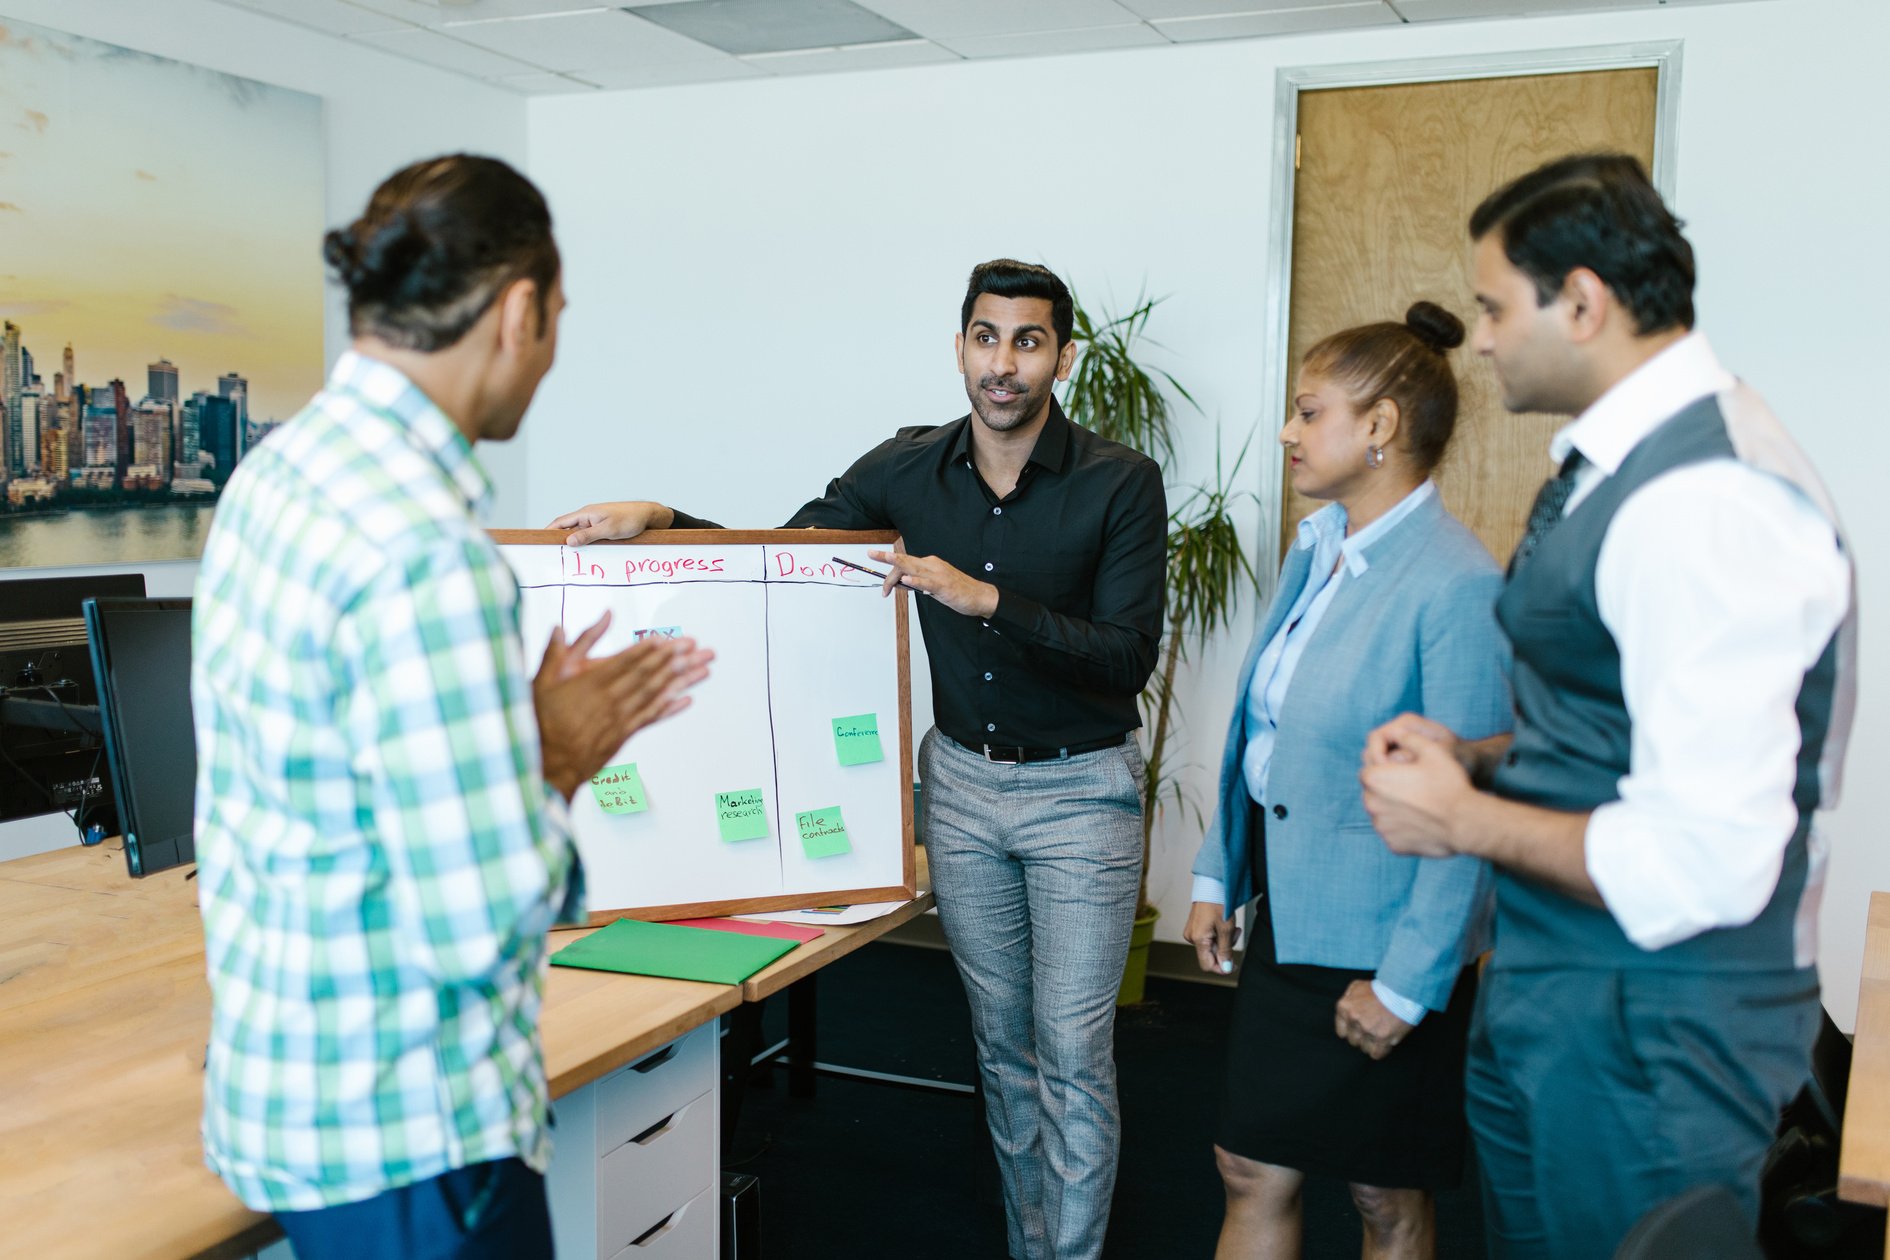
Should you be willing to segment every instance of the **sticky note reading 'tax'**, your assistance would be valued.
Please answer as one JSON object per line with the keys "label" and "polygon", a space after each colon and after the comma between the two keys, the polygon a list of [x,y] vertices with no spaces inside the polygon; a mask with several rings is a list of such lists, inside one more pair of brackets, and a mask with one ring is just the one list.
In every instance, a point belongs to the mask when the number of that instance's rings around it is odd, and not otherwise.
{"label": "sticky note reading 'tax'", "polygon": [[821,858],[847,853],[851,850],[850,840],[838,806],[796,813],[796,820],[804,851],[809,858]]}
{"label": "sticky note reading 'tax'", "polygon": [[636,764],[627,763],[622,765],[607,767],[591,780],[594,795],[605,812],[611,814],[625,814],[646,811],[648,807],[648,798]]}
{"label": "sticky note reading 'tax'", "polygon": [[765,838],[769,833],[763,796],[761,789],[717,793],[715,799],[721,841],[732,842]]}
{"label": "sticky note reading 'tax'", "polygon": [[877,726],[877,715],[870,713],[832,719],[832,727],[839,764],[849,766],[883,761],[883,752]]}

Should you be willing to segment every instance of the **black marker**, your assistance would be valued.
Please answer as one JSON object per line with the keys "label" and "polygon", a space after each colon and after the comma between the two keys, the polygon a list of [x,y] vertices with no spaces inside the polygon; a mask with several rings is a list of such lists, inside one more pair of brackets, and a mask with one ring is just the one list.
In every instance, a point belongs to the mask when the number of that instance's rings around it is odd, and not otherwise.
{"label": "black marker", "polygon": [[884,581],[889,575],[855,563],[844,560],[838,557],[831,557],[834,562],[846,568],[850,568],[870,575]]}

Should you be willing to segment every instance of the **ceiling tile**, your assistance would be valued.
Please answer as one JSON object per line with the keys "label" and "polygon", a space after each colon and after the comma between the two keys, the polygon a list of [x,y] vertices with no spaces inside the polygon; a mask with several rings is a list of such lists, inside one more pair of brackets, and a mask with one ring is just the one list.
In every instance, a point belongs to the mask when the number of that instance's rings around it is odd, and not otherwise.
{"label": "ceiling tile", "polygon": [[1143,18],[1159,20],[1165,19],[1220,16],[1244,16],[1292,10],[1312,10],[1356,5],[1360,0],[1117,0],[1120,4]]}
{"label": "ceiling tile", "polygon": [[1578,12],[1611,9],[1654,8],[1670,0],[1394,0],[1394,5],[1409,22],[1457,18],[1512,16]]}
{"label": "ceiling tile", "polygon": [[789,53],[755,55],[741,58],[743,62],[771,75],[807,74],[928,64],[963,60],[956,53],[925,40],[912,39],[897,42],[868,44],[818,49]]}
{"label": "ceiling tile", "polygon": [[596,92],[600,86],[571,76],[549,73],[535,72],[526,74],[504,76],[488,80],[492,83],[531,95],[545,95]]}
{"label": "ceiling tile", "polygon": [[599,9],[611,7],[610,0],[350,0],[355,3],[420,24],[437,27],[453,22]]}
{"label": "ceiling tile", "polygon": [[356,41],[435,66],[480,78],[493,78],[545,68],[507,57],[430,30],[409,29],[401,31],[369,34],[353,37]]}
{"label": "ceiling tile", "polygon": [[566,16],[545,16],[444,26],[443,32],[457,39],[518,58],[555,72],[581,72],[589,69],[626,68],[721,59],[725,54],[616,9]]}
{"label": "ceiling tile", "polygon": [[395,17],[342,0],[222,0],[226,5],[280,18],[329,34],[350,35],[405,29],[409,24]]}
{"label": "ceiling tile", "polygon": [[707,45],[735,55],[762,54],[911,39],[913,32],[849,0],[677,0],[653,6],[627,5],[628,11]]}
{"label": "ceiling tile", "polygon": [[725,56],[715,61],[695,61],[673,65],[585,71],[583,77],[606,89],[617,90],[768,77],[764,72],[737,58]]}
{"label": "ceiling tile", "polygon": [[1400,20],[1396,13],[1378,0],[1354,0],[1350,3],[1254,14],[1154,21],[1152,25],[1162,34],[1176,43],[1300,33],[1399,24]]}
{"label": "ceiling tile", "polygon": [[991,36],[1119,25],[1135,22],[1139,16],[1114,0],[1030,0],[1029,4],[1010,0],[859,0],[864,5],[917,34],[933,39],[973,36]]}
{"label": "ceiling tile", "polygon": [[1061,31],[948,38],[941,38],[937,42],[967,58],[982,59],[1015,56],[1049,55],[1129,47],[1168,44],[1168,40],[1147,24],[1139,23]]}

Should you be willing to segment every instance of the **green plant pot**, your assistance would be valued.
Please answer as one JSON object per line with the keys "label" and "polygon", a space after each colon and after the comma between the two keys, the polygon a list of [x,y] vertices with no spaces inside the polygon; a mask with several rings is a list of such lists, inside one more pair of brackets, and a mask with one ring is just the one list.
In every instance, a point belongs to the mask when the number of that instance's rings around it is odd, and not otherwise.
{"label": "green plant pot", "polygon": [[1159,910],[1151,907],[1145,914],[1137,917],[1134,921],[1125,969],[1116,1005],[1125,1006],[1140,1003],[1144,998],[1149,950],[1152,943]]}

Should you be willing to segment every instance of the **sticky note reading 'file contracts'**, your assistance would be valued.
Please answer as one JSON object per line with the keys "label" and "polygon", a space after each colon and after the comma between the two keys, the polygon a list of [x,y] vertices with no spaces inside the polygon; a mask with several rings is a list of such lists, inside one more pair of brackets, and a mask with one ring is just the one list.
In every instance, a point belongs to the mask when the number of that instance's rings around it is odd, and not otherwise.
{"label": "sticky note reading 'file contracts'", "polygon": [[591,780],[594,795],[605,812],[611,814],[628,814],[648,810],[648,799],[636,763],[627,763],[622,765],[607,767]]}
{"label": "sticky note reading 'file contracts'", "polygon": [[832,719],[832,727],[839,764],[846,766],[866,764],[883,761],[883,752],[877,726],[877,715],[870,713]]}
{"label": "sticky note reading 'file contracts'", "polygon": [[749,790],[717,793],[715,799],[721,841],[732,842],[765,838],[769,833],[763,795],[759,788]]}
{"label": "sticky note reading 'file contracts'", "polygon": [[823,809],[799,812],[795,817],[805,853],[810,859],[840,855],[851,851],[850,840],[838,806]]}

